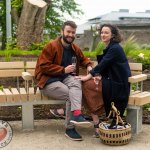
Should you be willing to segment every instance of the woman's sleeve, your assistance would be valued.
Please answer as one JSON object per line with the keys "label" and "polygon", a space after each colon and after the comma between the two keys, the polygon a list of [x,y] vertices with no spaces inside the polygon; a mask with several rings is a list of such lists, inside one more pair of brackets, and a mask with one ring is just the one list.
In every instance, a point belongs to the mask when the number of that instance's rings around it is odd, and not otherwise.
{"label": "woman's sleeve", "polygon": [[93,76],[97,73],[101,74],[105,68],[106,68],[110,65],[112,65],[112,63],[116,60],[119,55],[118,49],[116,48],[110,48],[107,52],[103,57],[101,61],[100,60],[99,64],[94,67],[90,72],[92,75]]}

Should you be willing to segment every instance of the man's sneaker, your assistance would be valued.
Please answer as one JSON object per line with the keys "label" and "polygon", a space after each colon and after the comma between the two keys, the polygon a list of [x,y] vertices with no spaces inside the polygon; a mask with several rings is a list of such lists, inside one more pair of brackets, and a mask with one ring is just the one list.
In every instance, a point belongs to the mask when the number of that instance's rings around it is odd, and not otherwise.
{"label": "man's sneaker", "polygon": [[93,125],[93,124],[85,119],[82,114],[81,114],[77,116],[73,116],[70,121],[70,122],[78,126],[89,127]]}
{"label": "man's sneaker", "polygon": [[54,115],[54,116],[58,118],[62,118],[65,119],[65,108],[64,110],[64,114],[62,114],[58,113],[57,109],[50,109],[50,113]]}
{"label": "man's sneaker", "polygon": [[71,128],[73,129],[66,129],[65,135],[72,140],[77,141],[82,141],[83,140],[81,136],[79,134],[75,129],[76,128]]}

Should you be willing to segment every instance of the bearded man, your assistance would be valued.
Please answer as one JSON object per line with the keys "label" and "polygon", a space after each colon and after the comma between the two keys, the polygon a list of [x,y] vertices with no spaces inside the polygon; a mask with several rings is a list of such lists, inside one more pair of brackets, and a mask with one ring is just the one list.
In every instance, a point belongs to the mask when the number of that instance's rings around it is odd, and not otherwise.
{"label": "bearded man", "polygon": [[[66,21],[63,25],[61,31],[61,36],[59,37],[53,41],[49,42],[42,52],[38,58],[36,67],[35,72],[35,78],[37,82],[37,85],[40,89],[43,94],[53,99],[66,100],[66,107],[65,128],[66,128],[65,135],[71,139],[80,141],[82,140],[82,136],[76,131],[75,126],[76,125],[82,125],[84,126],[91,125],[91,122],[87,121],[83,116],[81,112],[82,98],[82,94],[81,81],[75,79],[74,76],[73,71],[77,76],[79,73],[79,66],[81,66],[86,67],[89,72],[92,68],[92,64],[89,59],[84,56],[81,50],[77,45],[73,43],[75,39],[77,25],[72,21]],[[76,65],[73,65],[72,58],[76,58]]]}

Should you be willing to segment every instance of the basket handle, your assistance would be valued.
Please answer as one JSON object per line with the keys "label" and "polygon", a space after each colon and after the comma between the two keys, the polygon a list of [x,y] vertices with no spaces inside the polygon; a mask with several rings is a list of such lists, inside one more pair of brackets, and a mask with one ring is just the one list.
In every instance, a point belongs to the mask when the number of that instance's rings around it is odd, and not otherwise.
{"label": "basket handle", "polygon": [[114,118],[116,114],[116,125],[118,125],[118,122],[121,122],[123,126],[125,124],[121,117],[120,118],[120,113],[117,109],[114,104],[114,102],[112,102],[111,105],[112,107],[107,118],[111,118],[110,117],[112,113]]}

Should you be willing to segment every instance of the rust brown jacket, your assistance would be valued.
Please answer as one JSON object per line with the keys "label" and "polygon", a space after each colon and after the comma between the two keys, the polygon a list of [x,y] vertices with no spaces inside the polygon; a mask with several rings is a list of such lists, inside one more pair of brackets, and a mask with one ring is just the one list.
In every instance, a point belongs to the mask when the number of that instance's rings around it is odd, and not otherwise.
{"label": "rust brown jacket", "polygon": [[[42,52],[38,58],[35,70],[35,77],[37,84],[38,87],[43,88],[48,79],[52,77],[60,75],[65,73],[65,68],[62,66],[61,65],[63,53],[63,48],[61,42],[61,37],[60,37],[55,40],[48,43],[46,47],[44,48]],[[87,67],[88,65],[92,66],[92,64],[89,59],[84,56],[81,50],[76,44],[72,44],[72,48],[74,51],[77,58],[77,62],[76,73],[78,76],[79,72],[79,66]]]}

